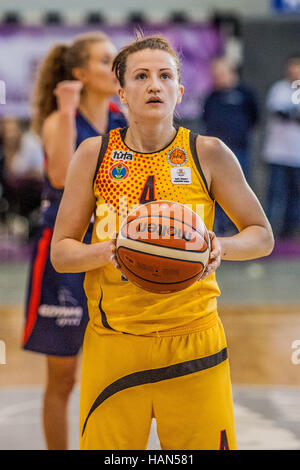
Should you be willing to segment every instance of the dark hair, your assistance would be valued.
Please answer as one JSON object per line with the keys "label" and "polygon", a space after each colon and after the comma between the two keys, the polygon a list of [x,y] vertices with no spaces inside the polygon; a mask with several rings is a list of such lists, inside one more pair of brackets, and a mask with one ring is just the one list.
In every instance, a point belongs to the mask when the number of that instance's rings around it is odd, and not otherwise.
{"label": "dark hair", "polygon": [[158,35],[148,36],[150,37],[143,37],[140,32],[138,38],[130,44],[122,48],[118,55],[115,58],[113,64],[112,69],[115,73],[118,80],[121,86],[124,87],[124,78],[126,70],[127,60],[129,55],[142,50],[147,49],[158,50],[162,50],[167,52],[175,59],[178,77],[179,84],[181,79],[180,68],[180,63],[179,58],[175,50],[174,50],[166,39]]}

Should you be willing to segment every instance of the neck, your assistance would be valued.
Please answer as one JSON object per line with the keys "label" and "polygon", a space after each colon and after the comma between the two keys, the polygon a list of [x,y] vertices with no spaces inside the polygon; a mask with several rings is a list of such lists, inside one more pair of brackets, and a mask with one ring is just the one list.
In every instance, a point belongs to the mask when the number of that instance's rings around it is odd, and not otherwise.
{"label": "neck", "polygon": [[126,134],[125,141],[126,145],[137,152],[146,153],[152,153],[160,150],[168,145],[174,138],[176,134],[176,130],[171,121],[167,126],[165,122],[160,122],[156,124],[150,123],[130,122],[128,130]]}
{"label": "neck", "polygon": [[100,95],[92,92],[87,93],[89,94],[82,94],[79,106],[79,110],[84,116],[93,126],[99,133],[103,134],[107,131],[108,117],[108,113],[109,97]]}

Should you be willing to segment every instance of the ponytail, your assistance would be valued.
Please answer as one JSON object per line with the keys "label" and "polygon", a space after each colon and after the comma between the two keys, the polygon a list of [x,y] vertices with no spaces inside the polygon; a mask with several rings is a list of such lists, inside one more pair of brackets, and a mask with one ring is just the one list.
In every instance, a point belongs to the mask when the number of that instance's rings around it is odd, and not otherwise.
{"label": "ponytail", "polygon": [[33,106],[33,117],[31,126],[34,132],[40,135],[43,123],[47,116],[53,111],[57,109],[56,98],[53,92],[59,82],[70,79],[72,78],[66,69],[64,59],[68,46],[64,44],[58,44],[53,47],[43,61],[40,66],[37,79],[33,93],[32,108]]}

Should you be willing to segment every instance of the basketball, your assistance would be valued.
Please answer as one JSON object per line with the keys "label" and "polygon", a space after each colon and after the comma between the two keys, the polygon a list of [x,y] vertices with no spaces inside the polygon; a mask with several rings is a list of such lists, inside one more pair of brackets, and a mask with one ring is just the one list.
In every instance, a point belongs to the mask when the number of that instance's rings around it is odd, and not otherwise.
{"label": "basketball", "polygon": [[201,217],[184,205],[170,201],[154,201],[140,206],[129,214],[120,227],[116,245],[116,254],[121,270],[128,280],[143,289],[155,293],[168,293],[180,291],[192,285],[204,271],[208,263],[210,250],[210,240],[208,232]]}

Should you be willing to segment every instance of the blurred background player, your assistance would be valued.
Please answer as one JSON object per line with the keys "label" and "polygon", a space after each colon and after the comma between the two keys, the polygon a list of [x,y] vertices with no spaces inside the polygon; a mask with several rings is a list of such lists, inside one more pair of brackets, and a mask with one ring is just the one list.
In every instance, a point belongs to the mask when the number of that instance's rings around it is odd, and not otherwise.
{"label": "blurred background player", "polygon": [[283,238],[300,237],[300,105],[299,94],[295,93],[300,83],[300,64],[300,53],[289,56],[285,66],[285,77],[272,85],[267,95],[266,104],[268,115],[264,151],[265,160],[269,167],[269,178],[266,211],[276,237]]}
{"label": "blurred background player", "polygon": [[[250,148],[250,140],[251,132],[258,121],[258,107],[255,95],[251,88],[241,83],[239,77],[238,71],[232,65],[229,60],[224,57],[220,57],[212,61],[211,68],[212,86],[212,90],[206,97],[204,101],[202,119],[204,122],[206,135],[220,138],[235,154],[239,161],[247,181],[250,182],[250,165],[251,161]],[[233,224],[217,203],[216,210],[215,232],[219,234],[234,233],[236,230]]]}
{"label": "blurred background player", "polygon": [[[75,39],[71,45],[55,45],[42,63],[34,94],[34,113],[32,125],[34,130],[41,135],[45,155],[46,173],[42,199],[41,228],[34,247],[28,291],[23,345],[25,349],[45,354],[47,358],[47,384],[45,392],[43,412],[44,428],[48,449],[67,449],[68,443],[67,405],[74,384],[77,365],[77,356],[82,344],[87,318],[86,300],[82,284],[84,274],[59,274],[53,269],[49,257],[49,249],[54,225],[64,186],[67,170],[74,151],[84,139],[102,134],[116,127],[123,127],[127,122],[117,106],[109,101],[116,93],[118,83],[111,70],[111,66],[116,50],[113,44],[104,33],[87,33]],[[89,243],[91,233],[88,228],[84,241]],[[68,216],[76,217],[76,212]]]}

